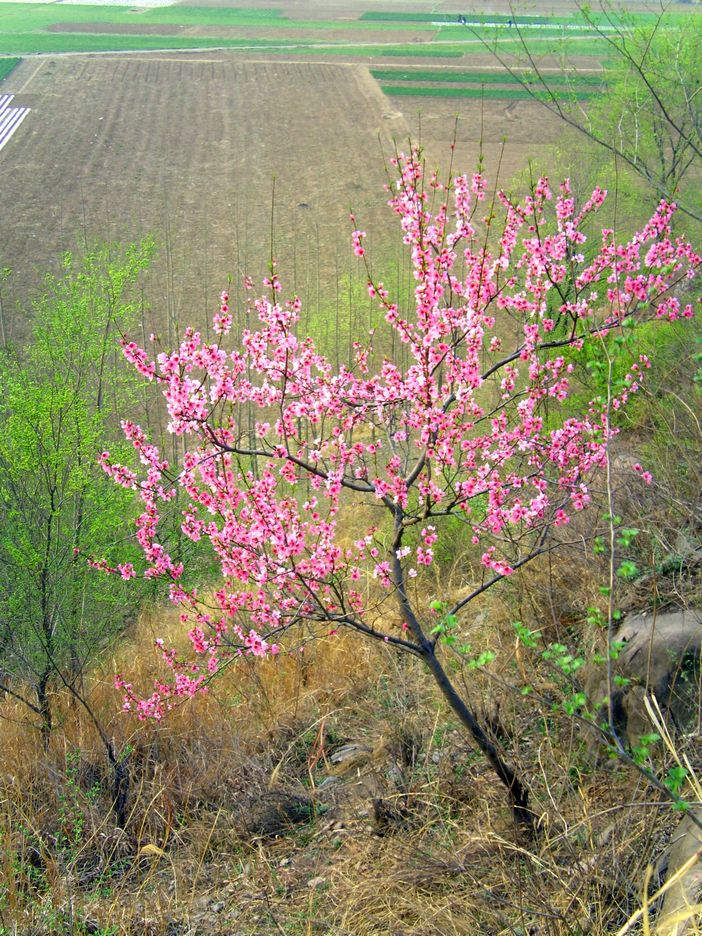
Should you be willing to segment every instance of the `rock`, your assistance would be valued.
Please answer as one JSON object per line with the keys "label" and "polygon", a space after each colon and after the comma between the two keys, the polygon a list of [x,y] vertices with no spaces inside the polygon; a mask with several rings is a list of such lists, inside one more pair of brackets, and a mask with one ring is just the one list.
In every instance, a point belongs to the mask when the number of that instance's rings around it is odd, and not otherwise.
{"label": "rock", "polygon": [[[697,913],[690,911],[697,906],[702,887],[702,865],[699,854],[702,850],[702,832],[689,814],[684,816],[672,838],[664,857],[667,861],[667,881],[672,880],[679,873],[679,877],[667,892],[664,898],[655,932],[659,936],[682,936],[694,926]],[[693,812],[698,821],[702,819],[702,810],[698,809]],[[690,865],[681,875],[680,872],[686,865]]]}
{"label": "rock", "polygon": [[[613,707],[615,726],[623,740],[635,747],[641,735],[652,731],[644,705],[645,695],[654,695],[672,730],[687,731],[698,726],[700,718],[700,654],[702,646],[702,612],[695,609],[682,609],[659,614],[645,612],[629,616],[615,634],[613,640],[624,645],[614,665],[614,674],[629,681],[626,685],[613,687]],[[605,666],[592,666],[584,677],[584,687],[594,703],[608,696]]]}
{"label": "rock", "polygon": [[250,801],[240,815],[239,830],[241,835],[246,838],[255,837],[267,838],[289,833],[295,825],[309,822],[314,814],[314,806],[312,800],[307,796],[284,790],[271,790],[260,794]]}
{"label": "rock", "polygon": [[350,743],[334,751],[329,758],[330,765],[327,773],[338,777],[345,776],[353,772],[359,773],[369,768],[376,754],[376,750],[366,745],[355,743]]}
{"label": "rock", "polygon": [[337,765],[344,764],[350,761],[360,762],[369,760],[372,753],[372,748],[358,743],[350,743],[338,749],[331,754],[329,759],[333,765]]}

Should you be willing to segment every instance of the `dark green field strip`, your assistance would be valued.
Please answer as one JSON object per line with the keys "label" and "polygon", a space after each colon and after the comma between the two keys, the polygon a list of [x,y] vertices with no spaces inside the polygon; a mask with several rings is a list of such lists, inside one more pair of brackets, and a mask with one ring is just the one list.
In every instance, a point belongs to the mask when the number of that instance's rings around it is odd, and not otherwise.
{"label": "dark green field strip", "polygon": [[[410,96],[456,98],[465,98],[491,100],[519,100],[526,101],[548,96],[544,93],[536,91],[532,92],[519,87],[501,89],[493,87],[482,88],[474,87],[429,87],[404,84],[396,86],[381,85],[381,89],[387,96]],[[567,92],[563,91],[562,97],[567,100],[585,100],[593,96],[595,92],[589,91],[579,91]]]}
{"label": "dark green field strip", "polygon": [[21,58],[15,57],[9,57],[7,58],[0,58],[0,81],[7,77],[21,61]]}
{"label": "dark green field strip", "polygon": [[[506,71],[466,71],[454,69],[443,69],[439,70],[419,69],[404,70],[399,68],[377,69],[373,68],[370,73],[379,81],[414,81],[471,84],[485,84],[538,83],[533,73],[526,72],[515,77]],[[596,75],[549,73],[547,77],[549,85],[569,87],[574,85],[597,87],[602,86],[602,76]]]}

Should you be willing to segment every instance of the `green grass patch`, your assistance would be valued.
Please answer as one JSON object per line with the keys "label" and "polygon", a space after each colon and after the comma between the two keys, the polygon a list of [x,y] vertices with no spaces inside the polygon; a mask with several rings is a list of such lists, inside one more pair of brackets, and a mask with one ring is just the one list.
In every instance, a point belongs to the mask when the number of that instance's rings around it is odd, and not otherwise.
{"label": "green grass patch", "polygon": [[[433,70],[429,69],[418,69],[404,70],[400,68],[372,68],[371,73],[378,81],[414,81],[471,84],[519,84],[523,81],[530,83],[537,83],[534,73],[525,72],[516,77],[506,71],[466,71],[454,69]],[[547,75],[549,86],[566,87],[581,86],[584,91],[587,86],[599,88],[602,84],[602,77],[598,75],[566,74],[555,73]]]}
{"label": "green grass patch", "polygon": [[117,34],[73,33],[57,33],[55,34],[39,34],[28,37],[0,35],[0,54],[26,54],[39,52],[47,54],[69,52],[122,51],[196,49],[232,48],[253,48],[285,50],[284,40],[235,39],[231,40],[206,37],[140,36]]}
{"label": "green grass patch", "polygon": [[0,59],[0,81],[7,77],[21,61],[22,59],[18,57],[9,57]]}
{"label": "green grass patch", "polygon": [[[403,84],[395,86],[389,85],[381,85],[381,89],[387,96],[411,96],[457,98],[466,98],[490,100],[521,100],[525,101],[547,96],[538,92],[532,92],[520,87],[506,88],[489,87],[485,88],[473,87],[427,87]],[[568,99],[584,100],[592,97],[595,92],[589,91],[575,91],[563,95]]]}

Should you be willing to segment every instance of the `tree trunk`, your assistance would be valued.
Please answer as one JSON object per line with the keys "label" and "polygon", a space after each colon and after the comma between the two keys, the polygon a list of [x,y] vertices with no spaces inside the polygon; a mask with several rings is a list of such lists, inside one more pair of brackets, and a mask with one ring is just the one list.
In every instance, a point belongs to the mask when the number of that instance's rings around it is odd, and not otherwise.
{"label": "tree trunk", "polygon": [[515,770],[504,761],[494,744],[484,731],[474,714],[465,703],[456,690],[436,655],[435,648],[429,641],[425,641],[422,651],[422,659],[434,678],[448,704],[466,728],[508,791],[515,819],[521,825],[533,828],[535,816],[528,806],[529,792],[516,775]]}
{"label": "tree trunk", "polygon": [[44,752],[48,749],[52,728],[52,716],[48,690],[51,672],[51,668],[47,666],[41,674],[36,689],[37,700],[40,717],[40,733]]}

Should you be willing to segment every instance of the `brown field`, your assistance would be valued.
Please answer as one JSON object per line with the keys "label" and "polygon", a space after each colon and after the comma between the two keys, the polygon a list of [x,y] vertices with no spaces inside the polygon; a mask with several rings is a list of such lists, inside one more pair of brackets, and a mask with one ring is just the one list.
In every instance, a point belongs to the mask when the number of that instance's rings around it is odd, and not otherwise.
{"label": "brown field", "polygon": [[333,266],[336,248],[351,233],[348,211],[352,206],[370,230],[383,209],[384,174],[378,138],[387,152],[394,136],[407,137],[407,128],[400,114],[393,113],[364,66],[240,61],[220,55],[65,57],[24,62],[3,90],[18,93],[17,100],[33,108],[26,127],[2,153],[3,222],[0,234],[2,265],[14,269],[13,292],[6,290],[6,305],[36,289],[38,271],[46,269],[80,237],[127,241],[152,232],[164,248],[147,286],[150,303],[184,322],[210,311],[228,277],[246,272],[256,277],[264,275],[270,250],[272,192],[275,178],[274,248],[287,284],[311,295],[319,254],[326,270]]}
{"label": "brown field", "polygon": [[[385,266],[396,259],[395,222],[385,206],[383,156],[419,137],[432,164],[446,161],[458,116],[458,167],[474,169],[482,140],[487,172],[505,186],[531,155],[547,155],[544,144],[556,138],[559,127],[536,104],[491,102],[485,108],[471,99],[386,98],[364,64],[354,61],[287,58],[282,53],[200,51],[28,57],[3,84],[2,92],[17,94],[16,103],[32,107],[30,116],[1,155],[3,218],[0,228],[0,265],[15,272],[2,291],[8,335],[21,341],[27,316],[20,310],[39,289],[41,273],[55,266],[61,253],[85,239],[129,241],[151,233],[162,248],[146,284],[145,297],[160,331],[167,321],[177,329],[192,320],[202,324],[213,310],[220,290],[245,272],[257,279],[266,274],[272,231],[279,271],[288,289],[301,294],[313,312],[334,298],[340,274],[361,272],[349,249],[349,211],[353,209]],[[291,2],[284,9],[288,15],[343,16],[342,8],[319,9]],[[468,61],[449,63],[466,67],[489,65],[488,56],[477,54]],[[381,35],[365,33],[367,41],[383,41]]]}

